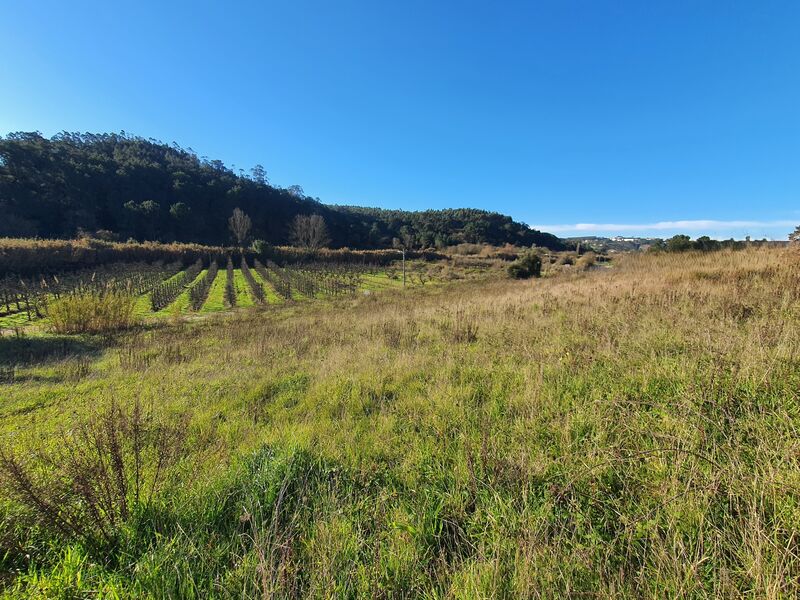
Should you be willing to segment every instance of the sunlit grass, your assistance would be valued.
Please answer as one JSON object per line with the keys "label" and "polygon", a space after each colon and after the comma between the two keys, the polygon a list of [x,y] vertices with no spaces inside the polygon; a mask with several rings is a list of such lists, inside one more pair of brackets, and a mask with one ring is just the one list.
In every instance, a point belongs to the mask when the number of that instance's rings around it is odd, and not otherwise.
{"label": "sunlit grass", "polygon": [[0,318],[0,329],[7,328],[23,327],[41,320],[33,316],[30,320],[26,311],[22,311],[1,317]]}
{"label": "sunlit grass", "polygon": [[227,274],[224,268],[220,270],[211,287],[208,297],[199,312],[206,313],[217,312],[227,310],[224,300],[224,295],[227,278]]}
{"label": "sunlit grass", "polygon": [[252,307],[255,304],[252,295],[250,288],[245,278],[240,269],[234,269],[234,284],[236,289],[237,307],[244,308]]}
{"label": "sunlit grass", "polygon": [[794,540],[799,534],[797,433],[800,428],[800,262],[797,255],[775,249],[707,254],[623,256],[612,269],[552,271],[546,279],[515,282],[496,279],[417,286],[314,302],[276,304],[266,311],[242,310],[193,322],[165,322],[100,347],[29,347],[37,356],[21,365],[14,382],[0,384],[0,428],[22,452],[43,438],[45,455],[62,429],[114,402],[129,408],[137,398],[152,403],[166,420],[189,410],[188,448],[170,472],[174,484],[124,527],[116,544],[98,549],[58,538],[17,501],[0,500],[0,540],[12,540],[1,564],[21,598],[46,586],[78,593],[114,589],[123,597],[371,597],[377,589],[391,597],[652,597],[796,597],[800,571]]}

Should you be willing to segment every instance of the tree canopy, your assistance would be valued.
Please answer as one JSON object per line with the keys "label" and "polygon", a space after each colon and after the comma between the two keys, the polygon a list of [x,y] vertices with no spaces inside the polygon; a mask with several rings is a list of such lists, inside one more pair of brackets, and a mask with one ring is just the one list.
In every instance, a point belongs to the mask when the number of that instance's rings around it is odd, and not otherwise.
{"label": "tree canopy", "polygon": [[[678,234],[668,239],[654,241],[650,249],[654,251],[681,252],[692,250],[707,252],[715,251],[723,249],[741,249],[746,247],[749,241],[737,241],[732,238],[727,240],[717,240],[713,239],[708,236],[700,236],[696,240],[692,240],[688,235]],[[751,242],[756,245],[770,243],[766,240],[757,241]]]}
{"label": "tree canopy", "polygon": [[111,239],[193,242],[223,246],[233,241],[228,219],[237,207],[253,220],[249,237],[280,245],[290,241],[292,222],[296,216],[318,214],[325,220],[332,247],[389,248],[394,238],[410,239],[416,247],[440,247],[464,242],[496,244],[539,245],[558,250],[565,246],[556,236],[536,231],[506,216],[477,209],[452,209],[415,212],[343,206],[329,206],[307,196],[298,184],[285,189],[270,183],[265,168],[258,164],[247,173],[229,168],[220,161],[200,157],[191,149],[126,134],[61,133],[48,139],[38,133],[19,132],[0,138],[0,236],[56,238],[68,239],[85,232]]}

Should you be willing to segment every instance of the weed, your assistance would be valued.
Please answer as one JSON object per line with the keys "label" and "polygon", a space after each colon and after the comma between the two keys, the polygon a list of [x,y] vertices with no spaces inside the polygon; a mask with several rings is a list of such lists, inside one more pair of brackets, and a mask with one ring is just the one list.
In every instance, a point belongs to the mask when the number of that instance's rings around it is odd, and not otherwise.
{"label": "weed", "polygon": [[440,328],[449,342],[470,344],[477,341],[479,328],[478,321],[474,315],[469,312],[464,306],[458,306],[451,311],[446,311],[444,316],[439,323]]}
{"label": "weed", "polygon": [[0,484],[5,492],[14,497],[32,512],[35,520],[63,536],[84,541],[93,546],[115,542],[122,526],[143,506],[149,504],[166,480],[168,468],[183,456],[186,436],[186,420],[170,423],[155,418],[151,409],[146,411],[138,400],[129,411],[113,403],[106,411],[80,422],[74,427],[59,434],[57,444],[21,454],[9,447],[0,448]]}
{"label": "weed", "polygon": [[113,291],[108,293],[88,292],[64,296],[51,303],[48,308],[48,314],[52,331],[59,334],[102,333],[117,331],[129,328],[135,324],[136,320],[134,316],[134,299],[126,293]]}

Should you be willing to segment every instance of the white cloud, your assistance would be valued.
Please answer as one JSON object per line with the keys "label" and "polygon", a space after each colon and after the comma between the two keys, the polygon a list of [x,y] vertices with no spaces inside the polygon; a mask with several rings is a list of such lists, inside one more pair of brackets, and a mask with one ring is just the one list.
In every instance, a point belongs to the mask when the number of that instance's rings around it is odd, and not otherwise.
{"label": "white cloud", "polygon": [[641,224],[589,223],[543,225],[531,225],[535,229],[555,233],[564,233],[571,232],[582,233],[605,232],[636,232],[677,230],[682,231],[723,231],[762,228],[794,227],[798,224],[794,221],[783,220],[767,221],[750,221],[744,220],[738,221],[708,220],[681,220],[677,221],[665,221]]}

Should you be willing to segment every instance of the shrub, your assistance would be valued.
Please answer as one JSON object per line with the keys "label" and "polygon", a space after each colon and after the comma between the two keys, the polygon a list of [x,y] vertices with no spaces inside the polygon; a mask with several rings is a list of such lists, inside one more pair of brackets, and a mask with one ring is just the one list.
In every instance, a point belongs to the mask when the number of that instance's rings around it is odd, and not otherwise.
{"label": "shrub", "polygon": [[594,252],[588,252],[582,255],[577,261],[577,266],[583,269],[587,269],[595,265],[596,261],[596,256]]}
{"label": "shrub", "polygon": [[144,410],[138,400],[128,411],[113,403],[103,413],[88,418],[58,436],[57,443],[20,452],[0,446],[0,489],[27,508],[35,520],[58,535],[83,541],[93,546],[114,542],[122,528],[140,508],[148,505],[166,482],[168,468],[184,456],[188,422],[186,416],[170,423],[157,419],[151,410]]}
{"label": "shrub", "polygon": [[457,245],[450,248],[451,252],[455,254],[470,256],[475,256],[479,255],[484,248],[484,246],[480,244],[470,243],[462,243]]}
{"label": "shrub", "polygon": [[122,292],[105,292],[89,291],[71,295],[63,296],[49,304],[48,311],[52,331],[61,334],[100,333],[115,331],[131,327],[136,321],[134,314],[134,300],[129,294]]}
{"label": "shrub", "polygon": [[508,268],[508,273],[511,278],[518,279],[524,279],[532,277],[540,277],[542,264],[541,258],[533,252],[528,252],[517,260],[512,263]]}
{"label": "shrub", "polygon": [[265,257],[272,247],[269,243],[264,240],[260,239],[256,239],[251,243],[250,250],[254,253],[259,257]]}
{"label": "shrub", "polygon": [[679,252],[693,249],[693,244],[689,236],[685,235],[676,235],[666,241],[666,250],[673,252]]}

